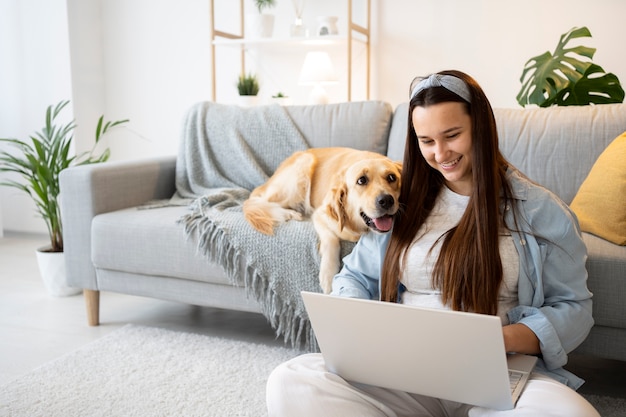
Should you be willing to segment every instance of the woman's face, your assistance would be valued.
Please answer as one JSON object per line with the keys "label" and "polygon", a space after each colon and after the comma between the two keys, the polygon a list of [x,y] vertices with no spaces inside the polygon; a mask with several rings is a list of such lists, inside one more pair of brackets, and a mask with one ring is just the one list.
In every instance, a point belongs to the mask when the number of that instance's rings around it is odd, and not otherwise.
{"label": "woman's face", "polygon": [[470,195],[472,188],[472,151],[471,120],[464,104],[459,102],[446,102],[425,107],[415,106],[412,115],[412,120],[420,151],[429,165],[443,175],[446,185],[453,191],[462,195]]}

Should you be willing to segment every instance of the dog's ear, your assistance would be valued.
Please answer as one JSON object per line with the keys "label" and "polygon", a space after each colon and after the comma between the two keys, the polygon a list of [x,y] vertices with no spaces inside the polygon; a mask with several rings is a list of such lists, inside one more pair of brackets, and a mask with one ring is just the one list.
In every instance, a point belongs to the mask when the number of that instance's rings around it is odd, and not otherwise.
{"label": "dog's ear", "polygon": [[402,169],[403,165],[402,162],[398,161],[393,161],[394,165],[396,166],[400,173],[402,173]]}
{"label": "dog's ear", "polygon": [[329,217],[336,221],[339,227],[339,230],[343,230],[347,220],[347,216],[345,208],[345,203],[348,191],[345,182],[332,187],[326,206],[326,212]]}

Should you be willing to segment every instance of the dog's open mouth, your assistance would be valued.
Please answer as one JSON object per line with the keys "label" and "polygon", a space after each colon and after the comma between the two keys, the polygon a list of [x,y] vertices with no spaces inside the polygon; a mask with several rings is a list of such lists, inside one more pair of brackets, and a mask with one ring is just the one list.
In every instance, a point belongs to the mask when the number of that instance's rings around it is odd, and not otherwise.
{"label": "dog's open mouth", "polygon": [[388,232],[392,228],[393,222],[393,217],[390,215],[386,215],[376,218],[371,218],[362,211],[360,214],[367,226],[372,229],[379,232]]}

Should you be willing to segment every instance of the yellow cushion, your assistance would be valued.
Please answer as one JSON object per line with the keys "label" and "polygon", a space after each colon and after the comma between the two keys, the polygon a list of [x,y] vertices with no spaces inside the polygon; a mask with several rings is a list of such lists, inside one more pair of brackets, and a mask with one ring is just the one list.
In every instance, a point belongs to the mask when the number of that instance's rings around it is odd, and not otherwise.
{"label": "yellow cushion", "polygon": [[626,132],[616,138],[603,152],[594,164],[590,172],[578,191],[571,204],[571,208],[578,216],[582,230],[596,235],[619,245],[626,245]]}

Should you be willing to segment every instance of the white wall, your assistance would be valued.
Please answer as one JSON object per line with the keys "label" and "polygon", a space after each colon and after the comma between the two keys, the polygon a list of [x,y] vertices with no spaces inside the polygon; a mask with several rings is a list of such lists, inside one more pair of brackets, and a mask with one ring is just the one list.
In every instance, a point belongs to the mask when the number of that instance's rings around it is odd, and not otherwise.
{"label": "white wall", "polygon": [[[68,38],[68,26],[65,0],[0,0],[0,137],[15,137],[24,139],[44,126],[46,108],[50,105],[71,98],[71,85]],[[0,187],[0,217],[5,229],[29,232],[46,232],[44,222],[36,215],[35,208],[27,195],[13,188]],[[69,106],[63,112],[61,121],[66,122],[72,118],[72,110]],[[0,173],[0,178],[10,177],[5,173]]]}
{"label": "white wall", "polygon": [[623,52],[626,36],[623,30],[623,20],[626,15],[626,2],[619,0],[597,0],[592,5],[582,0],[526,0],[522,1],[502,0],[432,0],[410,1],[390,0],[381,5],[376,20],[379,32],[377,53],[375,59],[379,68],[378,81],[378,97],[395,104],[407,100],[408,84],[414,76],[451,68],[459,69],[469,73],[483,86],[494,107],[519,107],[515,98],[521,87],[519,81],[524,65],[528,59],[547,51],[553,52],[561,35],[573,27],[587,26],[594,37],[573,41],[573,43],[598,48],[594,61],[608,71],[616,74],[624,87],[626,84],[626,57]]}
{"label": "white wall", "polygon": [[[130,118],[131,122],[126,131],[108,138],[114,159],[174,154],[178,148],[180,122],[185,111],[195,102],[211,99],[210,25],[209,0],[104,0],[102,4],[102,19],[106,115],[115,118]],[[297,85],[298,74],[306,52],[317,48],[313,46],[271,46],[250,49],[246,54],[247,71],[255,73],[260,77],[261,90],[259,94],[265,103],[279,91],[287,92],[294,99],[294,103],[306,103],[311,88]],[[220,47],[218,51],[218,102],[237,103],[236,81],[240,71],[239,50],[232,47]],[[216,0],[216,29],[239,32],[238,2],[230,0]],[[289,39],[289,28],[295,17],[291,1],[278,1],[276,7],[270,10],[276,15],[274,37]],[[317,25],[316,16],[333,13],[336,3],[328,0],[308,1],[305,11],[309,13],[305,23],[313,30]],[[337,63],[337,70],[345,86],[346,78],[345,48],[333,47],[331,51]],[[327,87],[334,101],[346,101],[345,88],[340,85]],[[251,0],[245,0],[245,12],[257,13]],[[343,0],[340,12],[347,16],[347,2]],[[73,0],[73,4],[84,0]]]}
{"label": "white wall", "polygon": [[102,0],[67,0],[71,76],[72,80],[72,101],[74,109],[74,116],[77,121],[77,125],[74,131],[75,137],[74,143],[76,153],[80,154],[89,150],[93,147],[95,139],[95,129],[99,116],[105,113],[105,88],[104,55],[103,46],[104,38],[102,16]]}
{"label": "white wall", "polygon": [[[192,103],[211,98],[209,0],[0,0],[0,136],[23,136],[41,127],[46,105],[71,97],[78,126],[76,132],[77,150],[91,148],[96,120],[103,112],[108,120],[129,118],[132,122],[107,138],[114,160],[176,154],[182,115]],[[385,100],[394,106],[406,100],[408,85],[414,76],[450,68],[462,69],[474,76],[484,88],[495,107],[518,107],[515,97],[520,87],[519,79],[524,63],[531,57],[555,48],[560,35],[574,26],[587,26],[594,36],[579,43],[598,49],[594,61],[617,76],[626,86],[626,58],[623,53],[624,35],[621,22],[626,14],[626,2],[619,0],[596,0],[591,8],[584,0],[372,0],[372,67],[371,98]],[[249,51],[251,69],[261,78],[261,94],[265,100],[279,90],[288,92],[298,105],[306,102],[309,89],[296,83],[306,47]],[[0,190],[1,218],[7,230],[29,230],[44,227],[34,217],[26,199],[5,188]],[[346,0],[308,0],[304,12],[305,22],[312,31],[317,28],[317,15],[339,15],[340,31],[345,34]],[[218,101],[229,102],[236,100],[235,83],[240,64],[221,57],[218,63]],[[276,15],[275,38],[286,38],[294,16],[291,1],[279,0],[273,11]],[[220,29],[236,29],[237,20],[227,9],[238,1],[216,0]],[[342,80],[345,84],[345,49],[337,48],[330,51]],[[327,88],[333,101],[344,101],[345,85]],[[252,0],[244,0],[247,10],[253,11]],[[355,87],[353,98],[362,99],[362,93]],[[360,13],[362,0],[355,0],[355,9]]]}
{"label": "white wall", "polygon": [[179,126],[185,108],[197,101],[210,98],[209,57],[208,1],[204,0],[105,0],[102,7],[105,96],[107,117],[111,119],[129,118],[131,122],[128,126],[129,134],[111,135],[109,143],[112,151],[112,159],[122,159],[169,154],[175,154],[178,148]]}

